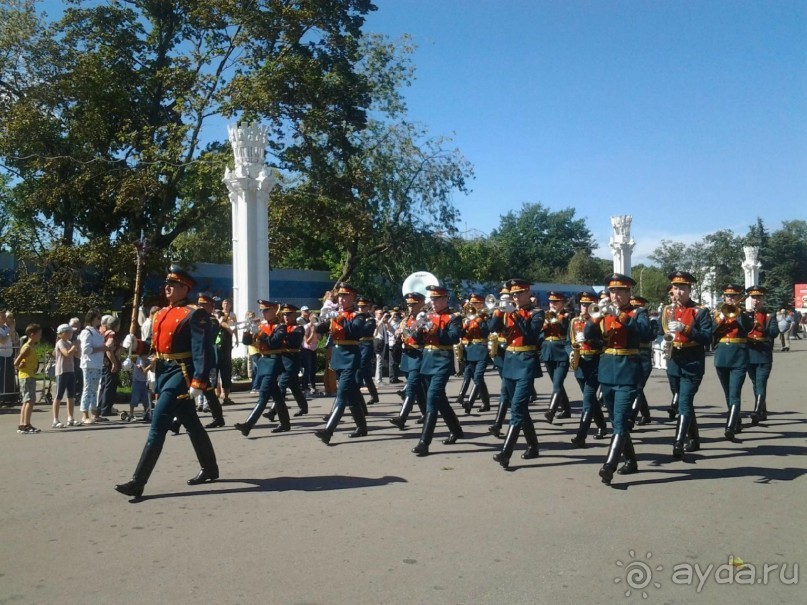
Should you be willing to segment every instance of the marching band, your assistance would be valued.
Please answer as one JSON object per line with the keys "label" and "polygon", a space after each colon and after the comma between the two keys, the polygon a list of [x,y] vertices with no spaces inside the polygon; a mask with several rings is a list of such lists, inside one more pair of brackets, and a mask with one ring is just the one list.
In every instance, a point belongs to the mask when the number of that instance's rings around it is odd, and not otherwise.
{"label": "marching band", "polygon": [[[612,439],[598,477],[609,486],[615,474],[626,475],[640,471],[631,432],[653,420],[644,390],[652,369],[652,349],[658,329],[673,398],[668,413],[676,421],[671,458],[676,461],[701,448],[694,401],[705,372],[706,349],[714,347],[714,366],[727,402],[725,438],[732,441],[741,430],[741,390],[747,375],[753,384],[754,402],[749,418],[754,425],[767,419],[766,386],[771,371],[773,342],[778,332],[775,316],[765,309],[766,288],[756,285],[746,289],[732,283],[723,287],[723,304],[713,311],[691,300],[694,276],[684,271],[670,273],[669,302],[660,308],[660,326],[649,320],[646,300],[631,293],[635,280],[615,272],[604,280],[604,298],[585,291],[576,295],[577,312],[567,306],[564,293],[549,291],[546,311],[535,305],[530,282],[516,278],[507,280],[496,296],[471,293],[458,312],[449,306],[450,291],[428,272],[414,274],[405,282],[403,295],[408,312],[393,334],[402,347],[400,370],[407,376],[400,411],[387,421],[402,431],[416,403],[420,412],[421,436],[412,452],[421,457],[429,455],[439,415],[449,431],[442,444],[453,445],[466,434],[445,392],[459,351],[464,360],[463,379],[456,405],[470,415],[475,399],[481,400],[480,413],[491,411],[491,398],[484,375],[491,364],[502,379],[494,421],[487,432],[500,438],[508,410],[510,418],[503,445],[493,459],[507,471],[520,434],[527,441],[522,459],[539,458],[539,441],[529,406],[536,400],[535,384],[542,362],[552,383],[546,416],[548,421],[571,416],[571,404],[563,382],[571,369],[582,394],[582,412],[571,445],[584,449],[593,423],[599,440],[609,434],[603,407],[607,409]],[[151,352],[157,359],[158,400],[147,444],[132,481],[115,487],[120,492],[138,499],[155,465],[171,420],[186,425],[202,469],[190,485],[218,479],[218,465],[205,429],[225,426],[220,405],[211,406],[215,421],[202,428],[192,398],[212,395],[209,346],[216,328],[209,297],[202,293],[194,306],[184,299],[194,284],[192,276],[173,266],[166,281],[170,306],[160,311],[152,341],[139,341],[132,335],[128,344],[142,353]],[[367,436],[367,407],[360,389],[366,387],[374,404],[380,400],[373,378],[375,321],[370,300],[342,281],[335,288],[339,304],[323,312],[313,328],[327,338],[331,367],[337,378],[336,395],[324,427],[313,432],[324,444],[329,444],[347,406],[357,427],[348,437]],[[298,379],[303,326],[294,305],[259,299],[263,321],[242,325],[243,342],[257,348],[257,402],[246,421],[233,426],[247,437],[267,407],[274,434],[292,429],[284,394],[288,387],[300,407],[295,417],[309,413]],[[161,328],[164,319],[176,317],[177,328],[167,332]]]}

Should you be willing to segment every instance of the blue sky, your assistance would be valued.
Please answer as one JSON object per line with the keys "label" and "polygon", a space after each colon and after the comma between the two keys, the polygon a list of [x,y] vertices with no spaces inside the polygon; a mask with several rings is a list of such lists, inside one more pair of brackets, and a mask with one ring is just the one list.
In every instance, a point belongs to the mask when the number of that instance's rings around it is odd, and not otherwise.
{"label": "blue sky", "polygon": [[454,198],[463,213],[461,228],[491,232],[500,215],[537,201],[553,210],[573,207],[585,219],[601,247],[595,254],[609,259],[610,215],[633,214],[634,261],[642,261],[662,238],[691,242],[724,227],[743,235],[759,215],[772,230],[784,221],[807,216],[807,1],[701,1],[375,0],[379,10],[369,17],[366,29],[396,37],[409,32],[418,46],[413,58],[418,77],[406,94],[411,119],[426,124],[434,135],[453,133],[457,146],[476,167],[472,195]]}
{"label": "blue sky", "polygon": [[[475,229],[488,233],[499,224],[499,215],[537,201],[553,210],[575,208],[577,217],[585,218],[600,247],[594,254],[609,259],[610,215],[633,215],[634,262],[641,262],[665,238],[690,243],[724,227],[743,235],[759,215],[773,231],[786,219],[807,219],[807,0],[589,0],[374,0],[379,9],[368,17],[366,29],[396,38],[407,32],[418,47],[412,58],[417,70],[415,83],[405,91],[411,119],[426,125],[434,136],[452,134],[456,145],[473,164],[476,176],[470,196],[454,196],[462,215],[460,230]],[[202,135],[209,140],[226,138],[224,122],[214,119]],[[40,5],[55,17],[63,3],[47,0]]]}

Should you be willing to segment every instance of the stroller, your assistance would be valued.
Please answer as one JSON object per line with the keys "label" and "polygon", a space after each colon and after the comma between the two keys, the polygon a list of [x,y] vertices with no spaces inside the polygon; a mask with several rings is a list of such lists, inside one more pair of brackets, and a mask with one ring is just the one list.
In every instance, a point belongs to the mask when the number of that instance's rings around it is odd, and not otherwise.
{"label": "stroller", "polygon": [[42,369],[40,373],[36,378],[43,383],[41,389],[37,389],[39,396],[36,403],[44,403],[51,407],[53,403],[52,386],[55,376],[55,359],[52,353],[49,352],[44,355],[43,359],[40,363]]}

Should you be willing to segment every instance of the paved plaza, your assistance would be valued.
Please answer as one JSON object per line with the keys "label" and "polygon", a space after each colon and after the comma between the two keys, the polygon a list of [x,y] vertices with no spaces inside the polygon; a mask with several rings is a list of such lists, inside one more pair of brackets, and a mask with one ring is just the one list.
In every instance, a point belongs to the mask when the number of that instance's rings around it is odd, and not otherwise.
{"label": "paved plaza", "polygon": [[[0,604],[184,603],[357,604],[732,603],[804,603],[807,568],[807,444],[807,341],[793,341],[790,353],[776,353],[768,396],[769,420],[759,427],[747,426],[735,444],[723,440],[724,403],[711,361],[697,400],[703,448],[679,463],[670,458],[674,424],[663,411],[670,399],[665,373],[654,370],[647,391],[655,422],[634,432],[640,472],[604,486],[598,476],[609,442],[590,439],[587,449],[573,449],[570,443],[579,417],[579,388],[570,376],[565,385],[574,403],[574,418],[550,425],[543,421],[550,385],[547,375],[535,383],[541,396],[533,411],[542,448],[539,459],[522,461],[523,437],[508,473],[491,459],[503,442],[486,433],[494,412],[461,417],[467,438],[452,446],[441,445],[447,429],[439,422],[430,457],[418,458],[409,452],[421,434],[417,424],[402,433],[387,422],[401,405],[392,385],[381,388],[381,403],[370,407],[369,436],[354,440],[347,437],[354,425],[347,413],[328,447],[313,436],[332,399],[313,399],[311,415],[293,419],[292,432],[273,435],[264,421],[246,439],[231,426],[245,419],[255,396],[239,392],[225,411],[227,427],[210,431],[219,461],[221,481],[193,488],[184,483],[199,470],[187,435],[170,436],[141,502],[130,502],[112,488],[131,477],[146,437],[147,426],[114,420],[106,425],[50,430],[50,412],[39,405],[32,422],[44,430],[40,435],[16,435],[18,409],[0,409],[1,498],[2,506]],[[750,382],[746,382],[742,400],[746,412],[752,404]],[[498,393],[499,379],[489,371],[490,393]],[[448,394],[457,394],[461,380],[451,379]]]}

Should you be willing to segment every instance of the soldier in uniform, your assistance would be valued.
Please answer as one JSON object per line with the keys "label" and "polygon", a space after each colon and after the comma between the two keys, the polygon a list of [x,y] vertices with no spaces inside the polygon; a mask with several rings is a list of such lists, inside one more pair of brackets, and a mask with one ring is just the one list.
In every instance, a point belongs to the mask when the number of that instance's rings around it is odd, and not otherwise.
{"label": "soldier in uniform", "polygon": [[[595,438],[602,439],[607,435],[607,425],[602,410],[601,402],[596,395],[599,388],[598,373],[599,360],[603,344],[601,333],[595,333],[594,338],[588,339],[585,335],[585,327],[590,318],[590,306],[598,302],[598,298],[587,292],[581,292],[578,296],[578,301],[580,308],[580,313],[570,321],[569,340],[573,349],[578,349],[570,352],[570,367],[576,364],[573,370],[582,393],[582,411],[578,431],[571,441],[576,447],[584,448],[590,427],[593,419],[598,429]],[[576,358],[576,362],[572,362],[572,358]]]}
{"label": "soldier in uniform", "polygon": [[[218,355],[216,355],[216,359],[212,369],[209,383],[204,393],[204,396],[213,418],[212,422],[206,425],[205,428],[216,428],[225,426],[222,407],[221,403],[215,389],[218,381]],[[219,322],[214,315],[215,307],[215,301],[211,293],[201,293],[197,299],[197,305],[207,312],[210,317],[211,338],[215,342],[220,330]],[[215,348],[214,352],[218,353]]]}
{"label": "soldier in uniform", "polygon": [[324,428],[315,430],[315,435],[328,445],[347,405],[350,410],[357,427],[348,437],[354,438],[368,435],[365,416],[361,406],[356,377],[361,364],[360,338],[365,335],[365,314],[357,312],[354,305],[357,297],[357,290],[345,282],[339,282],[336,289],[339,305],[338,315],[329,322],[322,321],[316,330],[321,333],[329,333],[333,345],[330,366],[337,375],[337,392],[333,408]]}
{"label": "soldier in uniform", "polygon": [[281,357],[286,337],[286,325],[279,322],[277,315],[281,303],[262,299],[257,301],[263,317],[262,321],[255,336],[245,334],[247,341],[251,341],[257,347],[259,356],[256,362],[257,383],[259,394],[256,405],[245,423],[235,423],[234,428],[241,432],[244,436],[248,436],[269,402],[270,398],[274,401],[275,408],[280,418],[280,426],[275,428],[271,432],[282,432],[281,426],[289,426],[288,410],[282,399],[278,385],[278,380],[283,368]]}
{"label": "soldier in uniform", "polygon": [[[283,304],[280,310],[282,322],[285,326],[285,336],[281,355],[282,369],[278,381],[278,390],[279,396],[284,402],[285,408],[285,394],[287,389],[291,392],[299,409],[293,416],[298,417],[308,413],[308,403],[303,392],[299,377],[301,366],[301,355],[300,351],[305,333],[305,328],[298,320],[297,314],[299,310],[294,304]],[[290,421],[285,423],[281,420],[280,426],[275,428],[275,432],[285,432],[290,430]],[[273,406],[272,414],[279,411]],[[288,420],[288,409],[285,414]]]}
{"label": "soldier in uniform", "polygon": [[774,340],[779,333],[778,326],[775,315],[766,311],[765,306],[765,298],[767,291],[763,286],[754,285],[745,290],[752,302],[752,328],[748,333],[748,375],[752,382],[755,399],[754,411],[749,415],[754,425],[767,419],[767,410],[766,399],[767,383],[772,369]]}
{"label": "soldier in uniform", "polygon": [[584,333],[586,339],[602,338],[605,347],[599,360],[598,379],[612,424],[613,434],[606,461],[599,472],[602,482],[610,486],[621,455],[625,456],[626,462],[619,470],[619,474],[631,474],[638,471],[636,456],[630,435],[629,421],[632,407],[641,380],[642,370],[639,349],[639,343],[648,336],[650,329],[648,316],[644,308],[633,308],[630,303],[630,290],[636,284],[633,279],[622,274],[614,273],[606,281],[611,303],[602,306],[599,313],[592,314]]}
{"label": "soldier in uniform", "polygon": [[753,327],[752,313],[744,311],[740,304],[740,298],[744,293],[744,288],[736,284],[729,284],[723,287],[724,304],[714,314],[714,326],[713,335],[716,342],[714,352],[714,365],[724,393],[728,410],[726,426],[724,432],[726,439],[733,440],[740,429],[741,394],[748,366],[747,336]]}
{"label": "soldier in uniform", "polygon": [[[363,335],[359,338],[360,354],[360,367],[357,376],[358,387],[365,386],[371,397],[368,403],[371,405],[379,402],[379,395],[373,379],[376,363],[374,345],[374,335],[376,327],[376,320],[371,311],[371,302],[367,297],[359,296],[356,304],[358,312],[364,315],[365,319]],[[361,399],[363,410],[367,410],[360,390],[357,390]]]}
{"label": "soldier in uniform", "polygon": [[553,422],[556,415],[560,410],[559,418],[570,418],[570,403],[564,387],[564,382],[569,370],[569,343],[567,339],[569,331],[569,318],[563,311],[565,303],[565,296],[558,292],[552,291],[548,293],[549,309],[546,313],[543,328],[544,340],[541,346],[541,358],[552,381],[552,392],[549,409],[544,415],[549,423]]}
{"label": "soldier in uniform", "polygon": [[[499,401],[494,424],[488,428],[488,432],[500,438],[502,429],[507,412],[509,409],[509,401],[506,396],[501,380],[507,344],[507,340],[504,334],[490,330],[492,340],[493,350],[490,352],[494,367],[499,375],[501,383]],[[509,290],[506,282],[499,291],[500,303],[506,296],[509,300]],[[540,360],[536,354],[536,367],[540,367]],[[534,390],[534,383],[531,387],[531,394]],[[488,323],[490,328],[491,323],[489,318]]]}
{"label": "soldier in uniform", "polygon": [[686,451],[696,451],[700,447],[698,426],[694,408],[694,397],[698,390],[704,374],[705,366],[705,348],[711,344],[713,325],[711,316],[707,309],[695,303],[690,297],[692,284],[697,280],[689,272],[677,271],[670,274],[672,303],[663,310],[662,319],[662,326],[665,332],[673,336],[671,355],[667,365],[667,373],[674,391],[678,393],[678,420],[673,447],[673,458],[679,460],[683,458],[687,436]]}
{"label": "soldier in uniform", "polygon": [[470,413],[477,396],[481,397],[482,403],[479,412],[490,411],[490,400],[487,386],[484,377],[489,357],[487,344],[490,331],[487,324],[488,315],[484,299],[481,295],[474,293],[469,296],[465,308],[467,312],[463,322],[463,332],[462,341],[465,361],[464,380],[473,381],[474,387],[467,403],[461,401],[466,414]]}
{"label": "soldier in uniform", "polygon": [[[667,374],[669,387],[671,392],[671,400],[667,412],[670,420],[674,420],[678,415],[678,407],[679,385],[678,378],[673,376],[668,372]],[[668,305],[674,306],[675,302],[672,292],[672,284],[668,284],[666,291],[667,291]],[[660,318],[661,328],[661,332],[665,333],[664,326],[666,323],[664,316],[664,307],[662,310],[662,315]]]}
{"label": "soldier in uniform", "polygon": [[[634,423],[641,426],[649,424],[652,420],[648,402],[644,393],[644,389],[652,371],[653,365],[653,352],[652,347],[657,335],[653,322],[649,321],[650,328],[646,337],[642,338],[639,345],[642,370],[641,376],[641,380],[638,386],[636,399],[634,400],[629,420],[629,424],[632,430]],[[640,308],[647,309],[647,305],[649,301],[645,298],[637,295],[632,295],[630,299],[630,303],[633,308]]]}
{"label": "soldier in uniform", "polygon": [[425,301],[425,296],[417,292],[410,292],[405,295],[405,301],[409,311],[398,330],[398,336],[402,342],[401,370],[406,374],[406,385],[403,393],[404,398],[399,415],[388,421],[401,430],[405,429],[406,421],[415,403],[417,403],[423,417],[426,412],[426,396],[423,382],[420,373],[423,350],[423,334],[416,329]]}
{"label": "soldier in uniform", "polygon": [[490,330],[504,335],[507,341],[507,346],[502,373],[502,395],[510,404],[510,425],[501,451],[493,457],[504,469],[508,469],[510,460],[520,433],[523,430],[528,447],[522,455],[523,460],[537,458],[539,454],[537,435],[529,413],[530,387],[534,379],[535,369],[535,359],[538,354],[538,342],[544,326],[544,315],[540,310],[533,308],[530,298],[530,282],[520,279],[509,279],[507,285],[511,299],[510,305],[495,310],[489,322]]}
{"label": "soldier in uniform", "polygon": [[426,390],[426,412],[420,441],[411,451],[419,456],[429,455],[429,448],[436,425],[438,411],[442,416],[451,434],[442,442],[447,445],[453,444],[464,436],[459,420],[450,405],[445,391],[448,381],[453,372],[453,346],[459,342],[462,328],[460,314],[452,314],[448,306],[448,291],[445,287],[431,285],[426,287],[430,294],[433,310],[428,316],[428,325],[420,328],[424,347],[420,370]]}
{"label": "soldier in uniform", "polygon": [[118,492],[134,498],[139,498],[159,458],[168,431],[174,417],[178,417],[186,428],[201,468],[198,474],[187,482],[191,485],[219,479],[219,470],[212,444],[196,413],[194,401],[197,396],[202,395],[207,387],[214,356],[209,314],[195,305],[188,304],[187,297],[196,282],[187,272],[172,264],[165,282],[165,295],[169,305],[159,310],[154,317],[151,341],[139,341],[132,333],[125,338],[124,346],[141,355],[152,353],[156,356],[156,392],[158,396],[145,446],[131,481],[114,486]]}

